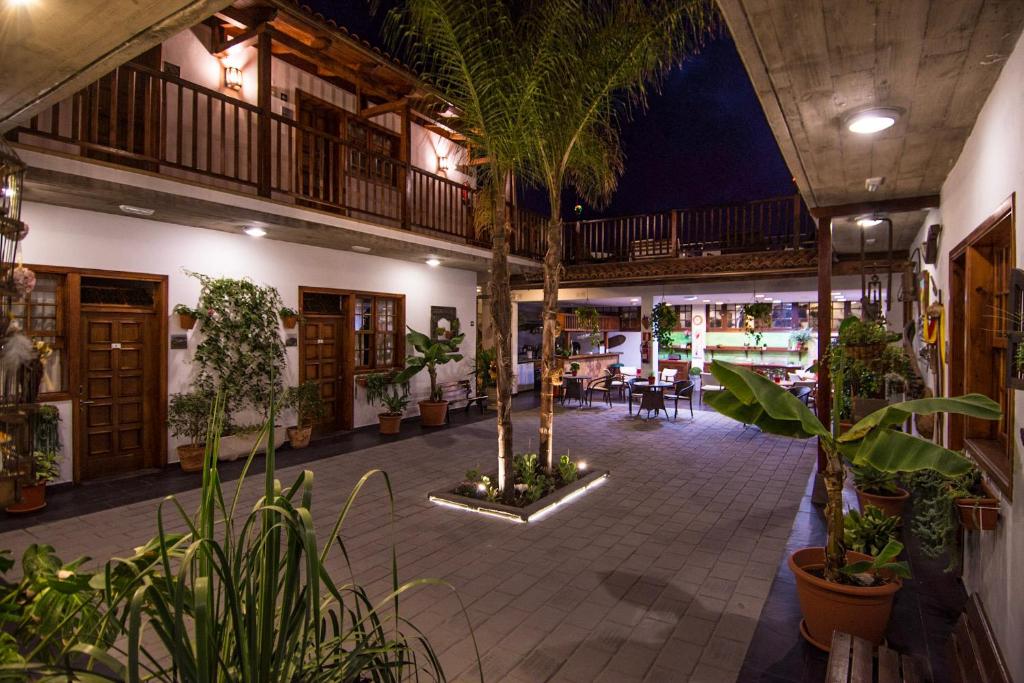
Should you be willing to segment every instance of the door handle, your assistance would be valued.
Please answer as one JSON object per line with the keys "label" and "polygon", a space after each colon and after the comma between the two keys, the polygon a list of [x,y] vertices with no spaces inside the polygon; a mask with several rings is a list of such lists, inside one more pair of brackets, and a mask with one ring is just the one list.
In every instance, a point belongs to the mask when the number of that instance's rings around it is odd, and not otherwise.
{"label": "door handle", "polygon": [[95,403],[95,401],[89,400],[80,400],[79,403],[84,406],[85,405],[90,405]]}

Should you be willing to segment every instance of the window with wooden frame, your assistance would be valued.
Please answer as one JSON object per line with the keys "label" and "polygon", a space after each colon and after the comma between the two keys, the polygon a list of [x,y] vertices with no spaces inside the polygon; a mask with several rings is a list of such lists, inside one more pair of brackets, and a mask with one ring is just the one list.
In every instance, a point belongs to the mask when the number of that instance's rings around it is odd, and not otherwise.
{"label": "window with wooden frame", "polygon": [[980,392],[1000,404],[1003,417],[998,421],[952,417],[950,423],[950,446],[955,449],[964,448],[1005,494],[1012,495],[1013,437],[1011,433],[1014,412],[1013,393],[1007,385],[1009,354],[1008,332],[1011,328],[1010,281],[1015,264],[1014,239],[1014,217],[1011,200],[950,253],[950,309],[946,329],[950,335],[950,395]]}
{"label": "window with wooden frame", "polygon": [[399,368],[404,365],[403,343],[404,317],[404,297],[398,296],[363,294],[356,293],[354,299],[354,363],[356,371],[382,370]]}
{"label": "window with wooden frame", "polygon": [[36,285],[27,301],[12,302],[11,314],[22,330],[32,341],[43,341],[53,350],[44,361],[44,372],[40,390],[40,400],[52,400],[66,397],[68,382],[68,367],[66,325],[66,280],[64,274],[36,271]]}
{"label": "window with wooden frame", "polygon": [[397,185],[397,164],[399,136],[349,116],[346,121],[347,133],[347,140],[350,146],[348,169],[353,174],[390,185]]}

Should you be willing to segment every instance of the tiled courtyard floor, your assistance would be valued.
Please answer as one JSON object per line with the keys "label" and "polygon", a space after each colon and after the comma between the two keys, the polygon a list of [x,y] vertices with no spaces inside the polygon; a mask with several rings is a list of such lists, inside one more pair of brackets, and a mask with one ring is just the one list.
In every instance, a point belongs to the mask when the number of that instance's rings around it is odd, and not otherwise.
{"label": "tiled courtyard floor", "polygon": [[[397,542],[400,580],[432,576],[450,581],[466,606],[479,646],[486,681],[708,681],[726,683],[736,678],[776,571],[814,461],[814,444],[766,436],[707,411],[673,422],[636,420],[620,407],[558,410],[556,449],[612,472],[607,482],[539,522],[519,524],[440,507],[426,501],[425,492],[451,484],[469,467],[494,468],[494,421],[469,424],[304,465],[315,472],[314,517],[324,535],[352,487],[366,470],[379,467],[390,474],[395,494],[395,526],[388,526],[387,498],[380,479],[370,481],[342,529],[357,580],[379,596],[387,589],[391,541]],[[153,500],[0,534],[0,547],[12,548],[17,556],[32,541],[53,544],[65,560],[83,554],[99,558],[126,552],[151,537],[156,523]],[[458,601],[447,588],[429,587],[402,601],[402,613],[428,634],[451,681],[478,680],[472,642]],[[515,413],[517,453],[536,446],[536,412]],[[280,479],[288,485],[300,472],[282,456]],[[253,501],[261,485],[259,476],[247,483],[245,501]],[[191,510],[198,498],[195,489],[177,496]],[[343,559],[336,553],[333,576],[344,580]]]}

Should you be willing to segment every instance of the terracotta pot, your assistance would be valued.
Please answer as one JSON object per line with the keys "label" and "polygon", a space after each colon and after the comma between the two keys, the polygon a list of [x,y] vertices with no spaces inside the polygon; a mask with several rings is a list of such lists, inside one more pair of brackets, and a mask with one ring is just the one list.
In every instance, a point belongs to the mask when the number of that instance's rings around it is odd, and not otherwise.
{"label": "terracotta pot", "polygon": [[177,452],[181,469],[186,472],[196,472],[202,470],[205,452],[205,445],[191,446],[193,445],[178,445]]}
{"label": "terracotta pot", "polygon": [[19,490],[20,496],[20,500],[10,505],[5,508],[8,513],[24,513],[39,510],[46,506],[45,497],[46,482],[29,485],[22,485]]}
{"label": "terracotta pot", "polygon": [[[829,651],[834,629],[864,638],[876,646],[881,643],[888,623],[895,594],[902,586],[901,579],[894,577],[886,584],[873,587],[860,587],[828,582],[809,572],[824,567],[825,549],[820,547],[800,549],[789,557],[788,564],[796,579],[797,591],[803,617],[801,633],[808,642],[822,650]],[[848,562],[871,560],[869,556],[849,550],[846,556]]]}
{"label": "terracotta pot", "polygon": [[439,427],[445,425],[448,405],[448,401],[420,401],[419,405],[421,416],[421,425],[429,427]]}
{"label": "terracotta pot", "polygon": [[999,514],[999,504],[996,499],[985,497],[981,498],[965,498],[955,500],[961,524],[966,530],[975,531],[985,530],[987,531],[994,530],[997,526]]}
{"label": "terracotta pot", "polygon": [[657,381],[655,377],[648,377],[648,383],[652,385],[656,383],[656,381]]}
{"label": "terracotta pot", "polygon": [[293,329],[297,326],[298,320],[297,316],[281,316],[282,323],[285,329]]}
{"label": "terracotta pot", "polygon": [[16,498],[15,483],[13,479],[7,478],[5,479],[0,479],[0,507],[6,508],[9,505],[15,503]]}
{"label": "terracotta pot", "polygon": [[301,427],[294,426],[287,429],[287,433],[290,444],[293,449],[300,449],[308,446],[311,438],[312,426]]}
{"label": "terracotta pot", "polygon": [[900,493],[890,495],[869,493],[860,489],[855,487],[859,505],[862,512],[868,503],[880,509],[888,516],[893,517],[901,517],[906,503],[910,496],[909,492],[899,487]]}
{"label": "terracotta pot", "polygon": [[192,330],[196,323],[196,318],[189,314],[178,314],[179,324],[182,329],[187,330]]}
{"label": "terracotta pot", "polygon": [[379,419],[379,433],[382,435],[394,435],[399,433],[403,414],[399,413],[396,414],[382,413],[378,415]]}

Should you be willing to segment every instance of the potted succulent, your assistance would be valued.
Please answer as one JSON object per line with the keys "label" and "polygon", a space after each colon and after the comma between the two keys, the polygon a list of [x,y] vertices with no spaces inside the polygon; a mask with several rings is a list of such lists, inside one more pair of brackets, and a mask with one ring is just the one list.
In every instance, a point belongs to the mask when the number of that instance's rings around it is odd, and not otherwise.
{"label": "potted succulent", "polygon": [[186,472],[194,472],[202,470],[205,451],[205,444],[212,405],[211,397],[207,392],[193,391],[186,393],[179,393],[171,395],[168,407],[168,426],[173,437],[186,440],[186,443],[177,446],[177,452],[181,469]]}
{"label": "potted succulent", "polygon": [[580,368],[581,367],[579,362],[574,361],[570,363],[569,369],[570,375],[575,376],[577,375]]}
{"label": "potted succulent", "polygon": [[901,516],[906,503],[910,496],[909,492],[897,485],[897,478],[894,473],[882,471],[869,466],[853,467],[854,483],[859,505],[863,511],[868,505],[872,505],[881,510],[887,515],[899,518]]}
{"label": "potted succulent", "polygon": [[[742,423],[754,425],[766,433],[802,439],[817,438],[825,463],[821,473],[827,494],[825,546],[799,549],[787,559],[795,578],[803,618],[801,633],[810,643],[828,651],[834,629],[847,632],[876,644],[880,643],[891,611],[893,598],[901,586],[901,577],[909,575],[905,564],[894,561],[903,547],[893,540],[875,558],[849,549],[844,544],[844,516],[842,494],[846,470],[844,459],[856,466],[869,466],[885,472],[910,472],[929,469],[951,477],[971,471],[971,462],[960,454],[891,427],[903,424],[912,414],[955,413],[983,419],[999,419],[1001,412],[997,403],[979,393],[953,398],[927,398],[890,405],[865,417],[844,433],[839,431],[838,411],[833,411],[832,429],[827,429],[802,402],[767,378],[736,365],[713,360],[710,370],[723,390],[706,393],[705,402],[715,410]],[[835,393],[841,395],[842,373],[836,373]]]}
{"label": "potted succulent", "polygon": [[317,422],[325,415],[325,406],[320,394],[320,385],[316,382],[311,380],[297,386],[290,387],[286,390],[284,398],[284,406],[296,411],[296,425],[287,428],[287,435],[292,449],[300,449],[308,446],[313,426]]}
{"label": "potted succulent", "polygon": [[366,376],[366,400],[369,405],[380,405],[385,408],[384,412],[378,414],[379,422],[379,433],[383,435],[393,435],[399,433],[403,414],[410,400],[408,383],[395,383],[395,374],[376,373]]}
{"label": "potted succulent", "polygon": [[178,316],[179,322],[179,326],[184,330],[190,330],[194,328],[198,317],[198,311],[194,308],[181,304],[177,304],[173,309],[173,313]]}
{"label": "potted succulent", "polygon": [[294,309],[286,306],[284,306],[279,309],[279,316],[285,329],[294,329],[301,318],[301,314]]}
{"label": "potted succulent", "polygon": [[393,381],[401,385],[408,383],[413,376],[426,369],[430,380],[430,392],[427,399],[419,402],[422,426],[443,426],[446,421],[448,402],[443,397],[443,392],[439,387],[437,381],[437,366],[462,360],[463,356],[457,352],[465,336],[459,330],[459,319],[453,319],[451,328],[454,335],[449,339],[434,340],[410,327],[406,339],[418,354],[406,357],[406,368],[397,374]]}

